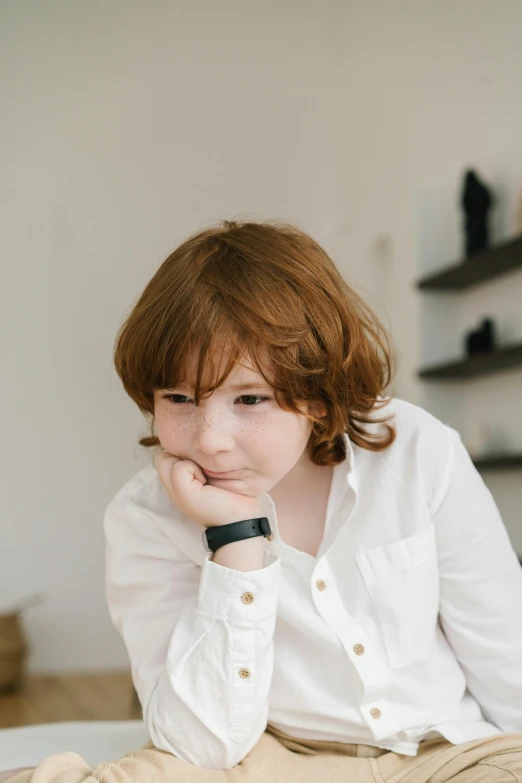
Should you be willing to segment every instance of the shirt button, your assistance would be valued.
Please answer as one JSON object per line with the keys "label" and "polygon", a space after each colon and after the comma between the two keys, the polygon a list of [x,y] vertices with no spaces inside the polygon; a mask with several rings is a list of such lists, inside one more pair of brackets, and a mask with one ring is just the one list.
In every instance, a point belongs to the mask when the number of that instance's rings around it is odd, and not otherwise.
{"label": "shirt button", "polygon": [[250,675],[250,671],[247,669],[244,668],[239,670],[239,676],[243,678],[248,678]]}
{"label": "shirt button", "polygon": [[317,579],[316,584],[317,589],[322,591],[323,590],[326,588],[326,583],[322,580],[318,580]]}
{"label": "shirt button", "polygon": [[381,716],[381,711],[377,708],[372,708],[371,711],[371,716],[376,719],[380,718]]}
{"label": "shirt button", "polygon": [[242,596],[242,600],[244,604],[251,604],[254,600],[254,595],[250,592],[245,592]]}
{"label": "shirt button", "polygon": [[357,655],[362,655],[364,652],[364,646],[360,644],[356,644],[353,649]]}

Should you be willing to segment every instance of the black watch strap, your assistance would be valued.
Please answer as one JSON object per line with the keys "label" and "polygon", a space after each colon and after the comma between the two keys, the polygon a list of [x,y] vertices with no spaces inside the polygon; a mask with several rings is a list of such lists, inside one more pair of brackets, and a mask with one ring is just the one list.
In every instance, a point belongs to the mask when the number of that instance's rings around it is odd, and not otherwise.
{"label": "black watch strap", "polygon": [[208,552],[214,552],[219,548],[229,543],[259,536],[271,536],[271,530],[269,522],[267,517],[259,517],[211,527],[207,528],[203,531],[203,541],[205,548]]}

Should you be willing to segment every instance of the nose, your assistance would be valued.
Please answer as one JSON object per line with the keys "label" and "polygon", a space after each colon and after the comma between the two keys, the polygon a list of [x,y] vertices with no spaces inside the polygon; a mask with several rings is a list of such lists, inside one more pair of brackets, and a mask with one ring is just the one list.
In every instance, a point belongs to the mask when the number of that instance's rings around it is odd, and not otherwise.
{"label": "nose", "polygon": [[224,451],[233,451],[235,442],[233,424],[227,416],[223,414],[214,412],[205,412],[201,411],[195,418],[193,434],[193,445],[201,454],[210,455]]}

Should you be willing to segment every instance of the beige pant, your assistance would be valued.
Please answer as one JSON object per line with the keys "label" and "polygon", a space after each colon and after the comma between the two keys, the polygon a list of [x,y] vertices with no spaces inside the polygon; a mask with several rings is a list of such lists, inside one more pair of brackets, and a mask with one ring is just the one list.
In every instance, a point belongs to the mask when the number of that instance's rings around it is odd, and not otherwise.
{"label": "beige pant", "polygon": [[151,741],[141,749],[130,752],[117,761],[98,764],[93,770],[77,753],[69,752],[50,756],[33,769],[22,771],[9,779],[9,783],[398,783],[522,783],[522,734],[506,734],[455,745],[442,738],[423,741],[415,758],[367,745],[296,739],[269,726],[256,745],[238,765],[226,770],[213,770],[195,766],[172,755],[154,748]]}

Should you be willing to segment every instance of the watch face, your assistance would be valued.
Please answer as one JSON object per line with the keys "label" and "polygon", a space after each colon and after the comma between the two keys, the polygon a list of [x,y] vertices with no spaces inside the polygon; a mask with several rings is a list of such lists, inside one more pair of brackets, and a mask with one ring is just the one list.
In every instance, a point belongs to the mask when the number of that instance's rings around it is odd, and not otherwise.
{"label": "watch face", "polygon": [[202,541],[204,549],[208,552],[212,552],[212,549],[208,546],[207,535],[207,531],[205,528],[202,533]]}

